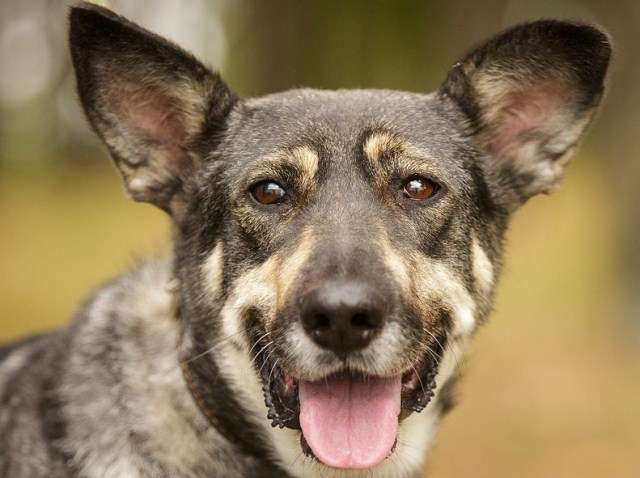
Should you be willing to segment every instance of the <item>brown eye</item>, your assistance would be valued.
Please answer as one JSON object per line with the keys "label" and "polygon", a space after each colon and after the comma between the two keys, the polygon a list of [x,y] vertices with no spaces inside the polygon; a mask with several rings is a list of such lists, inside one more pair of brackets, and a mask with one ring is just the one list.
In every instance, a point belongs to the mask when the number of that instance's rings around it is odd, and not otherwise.
{"label": "brown eye", "polygon": [[403,192],[406,197],[418,201],[423,201],[428,199],[435,195],[438,190],[438,185],[429,179],[422,177],[412,177],[405,182],[404,185]]}
{"label": "brown eye", "polygon": [[258,203],[268,205],[275,204],[281,202],[286,194],[286,191],[277,183],[273,181],[263,181],[254,186],[251,190],[251,195]]}

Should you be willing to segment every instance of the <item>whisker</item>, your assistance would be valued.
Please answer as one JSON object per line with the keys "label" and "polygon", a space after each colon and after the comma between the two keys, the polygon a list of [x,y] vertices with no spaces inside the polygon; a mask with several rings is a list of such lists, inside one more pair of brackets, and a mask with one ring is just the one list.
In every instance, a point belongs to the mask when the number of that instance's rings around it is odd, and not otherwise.
{"label": "whisker", "polygon": [[294,459],[290,464],[289,466],[290,468],[294,466],[299,459],[304,456],[304,453],[302,452],[300,452]]}
{"label": "whisker", "polygon": [[432,332],[427,329],[424,329],[426,333],[427,333],[435,340],[437,344],[440,348],[443,354],[445,353],[446,349],[450,350],[452,352],[454,359],[457,368],[460,368],[460,363],[458,357],[458,355],[455,350],[451,347],[450,343],[447,342],[447,347],[444,347],[440,341]]}
{"label": "whisker", "polygon": [[[252,346],[248,352],[248,355],[251,356],[251,353],[258,344],[258,343],[269,335],[270,335],[270,332],[267,331],[266,333],[259,337],[256,341]],[[256,355],[258,355],[257,353]]]}
{"label": "whisker", "polygon": [[190,363],[212,352],[219,346],[226,342],[232,338],[240,334],[248,331],[252,327],[248,327],[235,333],[223,338],[218,341],[205,351],[197,355],[186,360],[184,363]]}
{"label": "whisker", "polygon": [[427,352],[436,363],[439,362],[440,358],[432,349],[429,344],[426,345],[426,350]]}
{"label": "whisker", "polygon": [[273,353],[273,350],[270,350],[268,353],[266,358],[265,359],[258,372],[258,375],[261,375],[263,369],[266,363],[268,363],[269,359],[270,359]]}
{"label": "whisker", "polygon": [[428,334],[429,334],[431,338],[433,338],[436,343],[440,348],[443,353],[445,352],[445,348],[435,334],[434,334],[429,330],[426,328],[423,330]]}
{"label": "whisker", "polygon": [[271,382],[271,378],[274,371],[276,367],[279,360],[280,359],[276,359],[274,363],[272,368],[268,377],[267,384],[270,384]]}
{"label": "whisker", "polygon": [[[420,375],[413,364],[412,363],[412,367],[417,377],[420,384],[421,389],[423,394],[425,394],[425,390],[423,384],[421,380]],[[429,350],[430,352],[430,349]]]}
{"label": "whisker", "polygon": [[254,364],[262,352],[266,349],[272,345],[273,345],[274,341],[269,341],[251,358],[251,363]]}

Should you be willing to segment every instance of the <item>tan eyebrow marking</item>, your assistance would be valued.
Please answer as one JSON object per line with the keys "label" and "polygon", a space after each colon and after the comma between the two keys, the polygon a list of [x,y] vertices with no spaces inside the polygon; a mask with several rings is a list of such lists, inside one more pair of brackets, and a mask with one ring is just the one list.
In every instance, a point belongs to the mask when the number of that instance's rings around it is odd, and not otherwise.
{"label": "tan eyebrow marking", "polygon": [[368,161],[375,179],[384,185],[388,179],[388,175],[394,172],[403,176],[412,174],[427,175],[438,170],[429,152],[416,146],[412,143],[395,134],[387,132],[373,133],[364,143],[363,150]]}
{"label": "tan eyebrow marking", "polygon": [[319,161],[318,154],[308,146],[300,146],[291,151],[289,157],[293,163],[301,168],[305,182],[311,182],[317,173]]}
{"label": "tan eyebrow marking", "polygon": [[368,160],[373,178],[378,187],[383,187],[387,184],[389,177],[389,171],[393,168],[393,164],[387,164],[397,160],[398,156],[406,149],[406,145],[400,138],[388,132],[375,132],[364,142],[363,151],[367,160]]}
{"label": "tan eyebrow marking", "polygon": [[405,149],[405,143],[396,136],[387,132],[379,132],[371,135],[365,142],[363,148],[368,159],[373,162],[378,162],[387,157],[396,155]]}
{"label": "tan eyebrow marking", "polygon": [[263,179],[273,176],[277,177],[280,169],[283,166],[293,167],[299,173],[300,179],[305,187],[310,187],[318,169],[319,159],[318,154],[308,146],[302,146],[289,150],[281,150],[274,152],[262,157],[257,167],[249,176],[249,180],[252,181]]}

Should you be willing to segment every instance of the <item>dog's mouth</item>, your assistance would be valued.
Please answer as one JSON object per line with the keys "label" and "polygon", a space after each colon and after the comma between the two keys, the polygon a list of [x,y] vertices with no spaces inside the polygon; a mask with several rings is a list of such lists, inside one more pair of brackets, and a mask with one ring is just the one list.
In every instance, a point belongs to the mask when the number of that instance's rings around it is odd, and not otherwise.
{"label": "dog's mouth", "polygon": [[421,362],[402,375],[384,377],[341,371],[314,382],[298,380],[284,371],[277,363],[264,358],[260,367],[268,416],[274,426],[301,429],[301,445],[305,454],[316,459],[326,465],[334,468],[365,469],[376,466],[392,454],[396,444],[400,422],[413,412],[421,412],[434,395],[439,358],[438,354],[428,354]]}

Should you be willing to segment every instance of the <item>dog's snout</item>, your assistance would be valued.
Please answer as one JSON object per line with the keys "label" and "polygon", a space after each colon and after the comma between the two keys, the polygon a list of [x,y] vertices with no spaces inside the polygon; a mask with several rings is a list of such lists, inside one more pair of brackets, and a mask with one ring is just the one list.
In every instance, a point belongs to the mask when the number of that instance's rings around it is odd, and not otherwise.
{"label": "dog's snout", "polygon": [[328,282],[319,287],[313,289],[304,296],[302,302],[301,318],[304,329],[315,342],[323,348],[331,350],[342,357],[353,351],[366,347],[384,324],[385,314],[385,302],[379,293],[372,287],[360,282]]}

